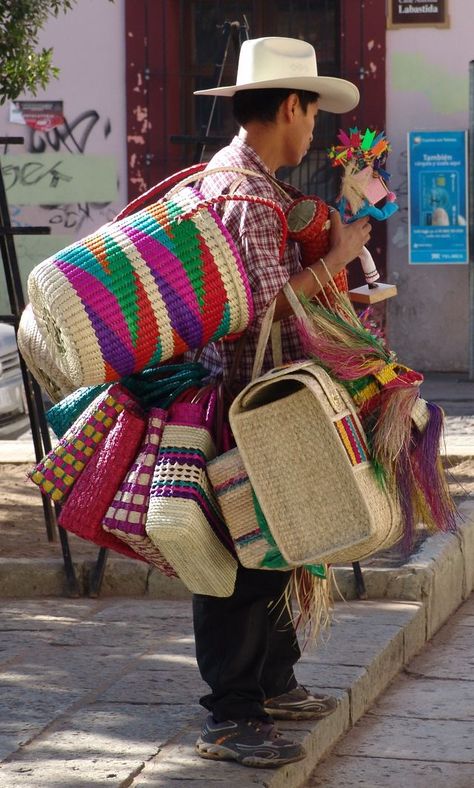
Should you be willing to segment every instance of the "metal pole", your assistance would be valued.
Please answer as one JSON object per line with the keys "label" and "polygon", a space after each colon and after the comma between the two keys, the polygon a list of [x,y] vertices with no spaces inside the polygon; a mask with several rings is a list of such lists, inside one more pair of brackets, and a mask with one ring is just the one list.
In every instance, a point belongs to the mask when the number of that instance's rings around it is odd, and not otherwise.
{"label": "metal pole", "polygon": [[474,256],[474,61],[470,61],[469,68],[469,115],[468,138],[468,171],[469,175],[468,180],[469,216],[468,224],[469,242],[469,380],[474,380],[474,274],[473,270]]}

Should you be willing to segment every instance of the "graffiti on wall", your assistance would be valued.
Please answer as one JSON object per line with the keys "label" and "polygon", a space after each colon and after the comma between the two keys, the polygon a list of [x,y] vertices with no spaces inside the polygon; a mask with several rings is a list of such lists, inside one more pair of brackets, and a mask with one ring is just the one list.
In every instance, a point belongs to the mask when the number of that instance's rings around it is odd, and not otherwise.
{"label": "graffiti on wall", "polygon": [[[101,116],[97,109],[88,109],[70,118],[65,116],[63,124],[45,131],[25,126],[23,134],[25,139],[24,148],[29,155],[2,156],[2,169],[10,205],[12,222],[17,226],[35,223],[51,225],[53,233],[66,231],[76,233],[92,229],[113,218],[116,212],[111,205],[117,195],[117,185],[116,165],[113,169],[113,189],[110,184],[111,162],[106,161],[108,157],[96,157],[92,169],[89,165],[87,152],[93,142],[110,137],[112,129],[110,118]],[[66,167],[62,154],[80,156],[75,172],[71,173],[69,161]],[[25,206],[36,204],[36,219],[33,223],[30,218],[31,210],[25,210]],[[99,183],[104,184],[104,176],[107,183],[106,194],[97,194]],[[57,158],[49,158],[58,153]]]}
{"label": "graffiti on wall", "polygon": [[[25,142],[26,150],[30,153],[43,153],[49,151],[59,152],[63,150],[72,153],[84,154],[93,131],[100,132],[100,114],[95,110],[91,109],[79,114],[69,122],[66,117],[63,124],[46,132],[42,132],[28,127]],[[106,118],[102,127],[103,137],[107,138],[111,132],[111,124],[110,119]]]}
{"label": "graffiti on wall", "polygon": [[118,180],[116,156],[90,153],[92,151],[103,151],[110,147],[110,141],[104,144],[104,140],[109,140],[112,130],[111,120],[95,109],[88,109],[71,117],[65,116],[64,123],[48,130],[42,130],[25,125],[22,130],[24,147],[21,153],[5,148],[0,160],[10,209],[11,222],[15,226],[51,226],[50,236],[22,237],[16,248],[24,279],[36,263],[114,218],[117,211]]}

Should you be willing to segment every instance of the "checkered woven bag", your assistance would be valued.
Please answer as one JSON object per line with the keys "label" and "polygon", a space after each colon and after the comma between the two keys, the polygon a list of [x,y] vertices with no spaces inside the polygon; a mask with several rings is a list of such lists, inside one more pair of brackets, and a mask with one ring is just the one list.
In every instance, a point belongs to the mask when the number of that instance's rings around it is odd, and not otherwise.
{"label": "checkered woven bag", "polygon": [[99,394],[87,407],[60,439],[58,444],[28,473],[29,478],[40,488],[41,492],[60,504],[67,498],[77,480],[84,471],[104,438],[110,431],[124,408],[135,405],[135,400],[120,384],[113,384],[107,391]]}
{"label": "checkered woven bag", "polygon": [[230,596],[234,590],[237,562],[231,553],[233,546],[222,517],[207,475],[207,462],[215,456],[215,447],[211,431],[211,424],[214,419],[214,402],[204,406],[202,402],[191,402],[175,403],[170,409],[167,422],[164,428],[153,479],[146,525],[147,534],[174,568],[182,581],[192,592],[214,596]]}

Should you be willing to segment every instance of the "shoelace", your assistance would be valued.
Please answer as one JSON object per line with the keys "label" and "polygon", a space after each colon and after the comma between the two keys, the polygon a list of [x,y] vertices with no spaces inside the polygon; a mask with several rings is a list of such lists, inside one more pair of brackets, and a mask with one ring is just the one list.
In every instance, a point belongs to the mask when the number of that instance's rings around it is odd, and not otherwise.
{"label": "shoelace", "polygon": [[258,719],[253,720],[248,720],[247,723],[249,726],[254,728],[257,733],[262,732],[266,733],[271,740],[276,739],[281,737],[282,733],[276,729],[274,725],[270,723],[266,723]]}

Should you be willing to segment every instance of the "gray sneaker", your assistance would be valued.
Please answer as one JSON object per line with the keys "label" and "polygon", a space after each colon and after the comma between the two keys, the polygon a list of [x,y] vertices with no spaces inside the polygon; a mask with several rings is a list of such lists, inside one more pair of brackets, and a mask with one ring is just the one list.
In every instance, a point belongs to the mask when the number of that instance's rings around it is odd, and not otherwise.
{"label": "gray sneaker", "polygon": [[206,720],[199,738],[196,743],[196,751],[203,758],[218,760],[233,760],[245,766],[263,768],[277,767],[289,763],[303,759],[306,755],[304,748],[296,742],[283,738],[282,734],[278,732],[273,724],[257,720],[228,720],[216,723],[210,714]]}
{"label": "gray sneaker", "polygon": [[326,716],[334,711],[337,705],[336,699],[330,695],[311,693],[302,685],[299,685],[295,688],[287,693],[274,698],[267,699],[264,703],[265,711],[275,719],[288,720],[318,719]]}

